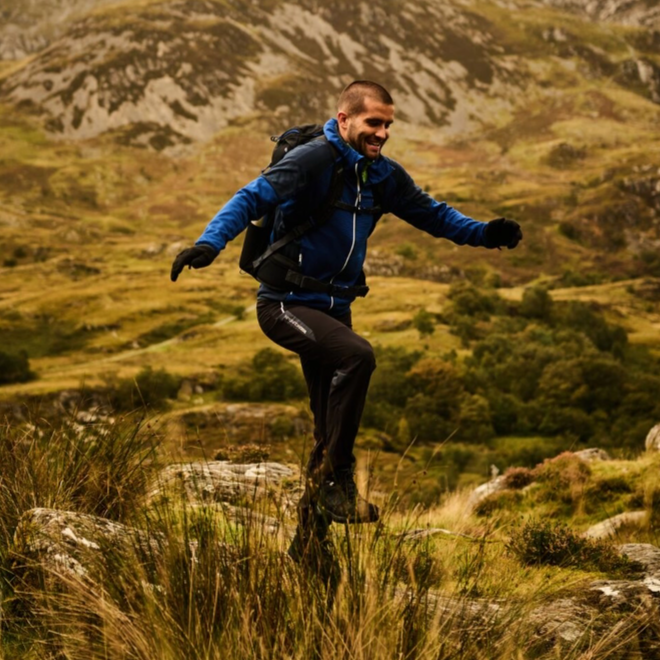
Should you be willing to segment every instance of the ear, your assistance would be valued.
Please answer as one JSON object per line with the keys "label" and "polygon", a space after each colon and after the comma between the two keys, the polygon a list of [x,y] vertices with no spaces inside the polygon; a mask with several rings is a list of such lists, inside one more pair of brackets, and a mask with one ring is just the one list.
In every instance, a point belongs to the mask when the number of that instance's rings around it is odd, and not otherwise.
{"label": "ear", "polygon": [[339,133],[343,138],[348,126],[348,115],[341,110],[337,114],[337,124],[339,124]]}

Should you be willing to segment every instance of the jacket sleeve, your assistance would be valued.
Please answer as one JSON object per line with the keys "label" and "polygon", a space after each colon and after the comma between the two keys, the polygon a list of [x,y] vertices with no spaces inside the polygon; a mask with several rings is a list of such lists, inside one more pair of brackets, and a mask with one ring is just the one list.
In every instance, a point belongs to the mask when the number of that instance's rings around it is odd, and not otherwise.
{"label": "jacket sleeve", "polygon": [[196,242],[210,245],[219,251],[225,248],[226,244],[240,234],[247,226],[250,221],[259,219],[278,204],[280,200],[272,186],[262,175],[239,190],[220,210],[212,219]]}
{"label": "jacket sleeve", "polygon": [[212,219],[196,243],[208,244],[220,251],[246,228],[249,222],[260,218],[277,206],[294,197],[305,188],[333,163],[333,155],[328,147],[319,142],[310,142],[295,149],[256,179],[238,191]]}
{"label": "jacket sleeve", "polygon": [[392,197],[387,209],[403,220],[435,237],[444,237],[459,245],[484,246],[484,231],[487,223],[477,221],[461,213],[444,202],[438,202],[418,187],[407,172],[397,163],[390,161],[395,170],[391,178],[396,183],[391,188]]}

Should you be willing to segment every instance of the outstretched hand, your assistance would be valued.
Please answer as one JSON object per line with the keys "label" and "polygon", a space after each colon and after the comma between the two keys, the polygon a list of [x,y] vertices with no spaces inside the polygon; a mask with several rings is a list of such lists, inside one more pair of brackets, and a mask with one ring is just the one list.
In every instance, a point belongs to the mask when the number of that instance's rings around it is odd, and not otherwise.
{"label": "outstretched hand", "polygon": [[498,218],[488,222],[485,229],[484,244],[486,248],[498,248],[505,246],[509,249],[515,248],[522,239],[523,235],[520,225],[515,221],[504,218]]}
{"label": "outstretched hand", "polygon": [[171,274],[171,281],[176,282],[179,275],[185,267],[198,269],[203,268],[211,264],[219,252],[209,244],[200,244],[190,248],[186,248],[177,255],[172,265]]}

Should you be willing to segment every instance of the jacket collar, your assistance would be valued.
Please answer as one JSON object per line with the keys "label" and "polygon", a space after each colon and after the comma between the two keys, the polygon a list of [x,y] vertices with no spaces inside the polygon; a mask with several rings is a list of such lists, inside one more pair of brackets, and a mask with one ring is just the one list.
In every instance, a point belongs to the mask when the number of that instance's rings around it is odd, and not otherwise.
{"label": "jacket collar", "polygon": [[336,118],[332,118],[325,123],[324,130],[325,135],[328,140],[339,152],[346,166],[354,170],[357,163],[359,163],[358,169],[361,173],[365,167],[369,166],[368,175],[369,183],[373,184],[378,183],[386,178],[393,170],[386,157],[380,156],[374,161],[370,161],[364,156],[351,147],[339,134],[338,123]]}

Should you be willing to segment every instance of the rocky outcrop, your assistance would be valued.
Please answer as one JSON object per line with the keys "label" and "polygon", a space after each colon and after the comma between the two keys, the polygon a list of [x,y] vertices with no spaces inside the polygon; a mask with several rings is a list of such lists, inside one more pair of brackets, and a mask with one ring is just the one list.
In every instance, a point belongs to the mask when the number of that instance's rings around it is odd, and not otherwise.
{"label": "rocky outcrop", "polygon": [[477,507],[479,503],[491,496],[508,488],[505,475],[499,475],[487,482],[475,488],[471,494],[468,501],[468,506],[472,511]]}
{"label": "rocky outcrop", "polygon": [[247,499],[251,501],[264,497],[277,487],[282,493],[282,509],[288,509],[293,507],[299,496],[298,489],[299,474],[293,468],[277,463],[235,464],[226,461],[211,461],[207,462],[174,464],[167,467],[159,474],[150,494],[151,499],[167,495],[173,491],[184,496],[189,502],[234,502]]}
{"label": "rocky outcrop", "polygon": [[646,450],[652,452],[656,452],[660,451],[660,424],[653,427],[646,436],[645,445]]}
{"label": "rocky outcrop", "polygon": [[660,8],[655,3],[643,0],[542,0],[544,4],[571,11],[580,16],[585,16],[596,22],[612,22],[626,25],[655,28],[660,28]]}
{"label": "rocky outcrop", "polygon": [[606,538],[615,535],[622,527],[640,527],[646,522],[648,515],[646,511],[635,511],[631,512],[624,512],[592,526],[583,534],[590,538]]}
{"label": "rocky outcrop", "polygon": [[52,573],[78,578],[93,578],[95,572],[104,570],[104,549],[110,547],[116,552],[132,551],[138,548],[148,554],[159,551],[163,539],[100,517],[81,513],[43,508],[36,508],[23,513],[14,535],[14,542],[11,551],[15,572],[22,574],[35,566],[42,567]]}
{"label": "rocky outcrop", "polygon": [[203,0],[176,0],[142,8],[132,6],[130,20],[123,17],[123,8],[95,13],[74,24],[68,31],[1,84],[0,99],[43,115],[49,132],[67,138],[89,138],[111,130],[120,142],[162,150],[193,141],[204,141],[234,122],[259,115],[286,125],[332,114],[337,94],[347,82],[378,70],[378,78],[397,91],[403,119],[419,124],[444,125],[449,133],[477,125],[477,119],[469,109],[497,95],[498,108],[511,107],[525,61],[511,55],[503,58],[488,20],[454,6],[425,0],[391,12],[386,2],[350,6],[351,21],[345,21],[346,7],[307,0],[295,4],[240,1],[222,4]]}
{"label": "rocky outcrop", "polygon": [[64,33],[75,20],[79,19],[91,10],[97,9],[117,2],[117,0],[4,0],[0,12],[0,60],[15,60],[24,58],[45,48]]}
{"label": "rocky outcrop", "polygon": [[589,449],[580,450],[574,453],[577,457],[587,462],[600,461],[605,461],[612,460],[608,453],[604,450],[599,448],[587,448]]}

